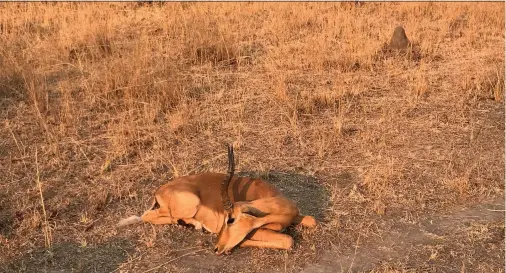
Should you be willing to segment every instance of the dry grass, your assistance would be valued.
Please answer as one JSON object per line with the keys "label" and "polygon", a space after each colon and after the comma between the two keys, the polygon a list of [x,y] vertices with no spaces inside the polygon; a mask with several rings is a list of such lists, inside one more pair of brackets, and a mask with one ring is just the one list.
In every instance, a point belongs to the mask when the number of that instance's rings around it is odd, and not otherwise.
{"label": "dry grass", "polygon": [[[157,253],[163,246],[147,247],[159,240],[174,242],[145,226],[134,235],[117,234],[110,228],[121,216],[142,211],[154,189],[169,178],[204,171],[225,171],[225,143],[235,142],[240,160],[237,168],[267,176],[272,171],[316,177],[330,198],[323,225],[315,233],[295,230],[301,245],[288,256],[262,251],[241,252],[238,257],[258,266],[280,262],[293,272],[319,257],[316,252],[338,248],[344,254],[361,235],[365,242],[388,232],[384,221],[417,221],[429,213],[444,213],[458,207],[483,202],[504,194],[504,5],[500,3],[366,3],[360,6],[346,3],[174,3],[4,3],[0,5],[0,174],[0,239],[3,251],[0,262],[12,261],[28,251],[43,247],[48,237],[56,254],[62,243],[73,243],[106,257],[120,236],[137,245],[140,252]],[[381,50],[398,24],[404,25],[416,55],[389,55]],[[409,268],[424,270],[416,262],[406,270],[393,263],[370,267],[379,272],[409,272]],[[151,268],[149,258],[129,269],[137,272]],[[184,269],[187,264],[179,260],[172,270]],[[157,227],[155,231],[168,230],[173,234],[183,231]],[[481,270],[470,262],[466,270]],[[32,178],[37,177],[40,170],[40,183],[35,185]]]}

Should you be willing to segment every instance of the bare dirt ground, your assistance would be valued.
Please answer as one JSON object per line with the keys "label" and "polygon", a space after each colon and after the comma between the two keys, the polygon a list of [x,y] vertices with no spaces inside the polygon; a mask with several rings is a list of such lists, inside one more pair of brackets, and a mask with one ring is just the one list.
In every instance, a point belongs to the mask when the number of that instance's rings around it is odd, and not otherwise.
{"label": "bare dirt ground", "polygon": [[[504,114],[504,3],[295,3],[129,3],[1,3],[0,12],[0,272],[504,272]],[[293,227],[286,231],[296,239],[293,250],[236,249],[231,256],[218,257],[211,252],[216,236],[190,227],[138,225],[117,231],[114,226],[119,219],[144,212],[155,189],[173,177],[205,171],[225,172],[226,164],[224,144],[234,142],[239,159],[238,168],[245,175],[262,177],[276,185],[297,202],[302,212],[313,215],[321,222],[315,230]],[[387,45],[395,27],[402,24],[410,41],[408,49],[393,51]]]}

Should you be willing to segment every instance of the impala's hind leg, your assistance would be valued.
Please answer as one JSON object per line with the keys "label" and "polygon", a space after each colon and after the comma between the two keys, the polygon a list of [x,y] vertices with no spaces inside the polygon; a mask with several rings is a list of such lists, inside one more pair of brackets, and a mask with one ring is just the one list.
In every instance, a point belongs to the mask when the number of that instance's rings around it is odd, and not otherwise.
{"label": "impala's hind leg", "polygon": [[184,218],[179,220],[183,221],[185,224],[192,225],[193,225],[196,230],[201,230],[203,226],[201,222],[198,221],[193,218]]}
{"label": "impala's hind leg", "polygon": [[314,228],[317,224],[317,223],[314,217],[310,216],[299,215],[295,217],[292,223],[295,225],[299,225],[299,224],[303,226],[308,227]]}
{"label": "impala's hind leg", "polygon": [[284,226],[282,224],[278,223],[269,223],[271,224],[267,224],[261,227],[262,229],[266,229],[276,231],[280,231],[284,229]]}
{"label": "impala's hind leg", "polygon": [[299,212],[294,202],[286,198],[277,196],[267,198],[259,199],[249,202],[242,202],[237,206],[234,205],[234,216],[244,213],[255,216],[254,223],[252,227],[254,229],[262,227],[274,230],[281,230],[291,225],[295,218]]}
{"label": "impala's hind leg", "polygon": [[142,221],[154,224],[175,224],[180,219],[184,221],[185,223],[194,225],[197,229],[202,227],[201,223],[193,219],[197,211],[200,200],[195,194],[184,192],[178,192],[164,191],[166,192],[156,193],[154,202],[150,210],[146,211],[141,217]]}
{"label": "impala's hind leg", "polygon": [[202,224],[196,220],[192,218],[186,218],[178,219],[159,212],[160,211],[154,210],[149,210],[151,211],[146,211],[141,217],[141,218],[143,222],[147,222],[153,224],[174,224],[178,223],[178,220],[180,220],[187,224],[193,225],[197,230],[202,228]]}
{"label": "impala's hind leg", "polygon": [[293,238],[288,235],[277,232],[272,230],[262,228],[252,231],[240,245],[240,247],[255,247],[262,248],[285,249],[290,249],[293,245]]}
{"label": "impala's hind leg", "polygon": [[171,217],[169,213],[164,213],[159,211],[161,210],[157,209],[155,210],[149,210],[144,213],[141,217],[141,218],[143,222],[147,222],[153,224],[173,224],[177,223],[177,219]]}

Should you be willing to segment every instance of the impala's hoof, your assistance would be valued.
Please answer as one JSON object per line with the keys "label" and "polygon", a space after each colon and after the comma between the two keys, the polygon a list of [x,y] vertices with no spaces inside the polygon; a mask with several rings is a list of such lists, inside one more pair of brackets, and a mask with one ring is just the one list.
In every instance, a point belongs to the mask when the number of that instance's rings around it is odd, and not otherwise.
{"label": "impala's hoof", "polygon": [[288,250],[292,249],[292,248],[294,244],[294,239],[292,237],[288,237],[285,242],[284,247],[284,249]]}
{"label": "impala's hoof", "polygon": [[313,228],[317,226],[317,223],[314,217],[310,216],[304,216],[301,223],[302,225],[308,227]]}
{"label": "impala's hoof", "polygon": [[201,223],[199,222],[195,223],[194,222],[194,226],[195,230],[202,230],[202,226],[203,227]]}

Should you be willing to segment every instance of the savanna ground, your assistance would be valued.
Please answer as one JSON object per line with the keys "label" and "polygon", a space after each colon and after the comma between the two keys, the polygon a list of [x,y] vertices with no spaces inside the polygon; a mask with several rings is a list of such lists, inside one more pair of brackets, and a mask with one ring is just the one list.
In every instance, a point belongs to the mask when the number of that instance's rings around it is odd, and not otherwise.
{"label": "savanna ground", "polygon": [[[367,3],[356,6],[350,3],[22,3],[0,3],[0,272],[157,272],[360,272],[504,272],[504,3]],[[294,249],[289,251],[238,249],[231,256],[217,257],[211,252],[215,236],[180,226],[137,225],[119,231],[113,227],[119,219],[145,211],[154,190],[173,177],[205,171],[226,171],[225,143],[235,142],[240,170],[270,180],[296,200],[302,212],[315,215],[322,222],[314,231],[295,227],[287,231],[297,239]],[[403,25],[412,44],[407,53],[383,51],[396,26]]]}

